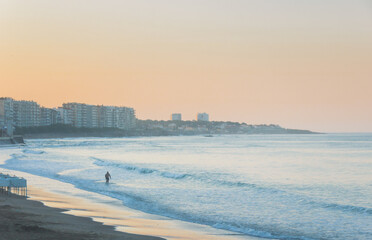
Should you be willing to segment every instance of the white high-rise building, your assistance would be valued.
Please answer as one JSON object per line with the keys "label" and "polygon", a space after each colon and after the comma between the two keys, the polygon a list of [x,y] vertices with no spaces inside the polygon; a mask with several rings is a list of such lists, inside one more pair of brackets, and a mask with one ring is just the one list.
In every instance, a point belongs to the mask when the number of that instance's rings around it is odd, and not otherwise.
{"label": "white high-rise building", "polygon": [[197,116],[197,121],[209,121],[209,115],[206,113],[198,113]]}
{"label": "white high-rise building", "polygon": [[134,129],[136,121],[134,108],[123,107],[90,105],[81,103],[64,103],[62,108],[54,109],[40,107],[40,105],[33,101],[17,101],[10,98],[0,98],[0,128],[2,135],[6,129],[12,132],[14,127],[23,127],[46,126],[58,123],[67,124],[77,127],[96,128],[104,127],[126,129]]}
{"label": "white high-rise building", "polygon": [[4,134],[5,133],[10,136],[13,134],[14,120],[13,103],[13,99],[11,98],[0,98],[0,128],[1,134]]}
{"label": "white high-rise building", "polygon": [[41,107],[40,110],[40,121],[39,125],[41,126],[45,126],[52,125],[57,123],[57,118],[58,112],[54,109]]}
{"label": "white high-rise building", "polygon": [[134,109],[125,107],[107,106],[102,106],[90,105],[78,103],[65,103],[62,108],[68,111],[68,118],[72,125],[76,127],[80,127],[95,128],[99,127],[102,128],[111,128],[130,129],[135,126],[135,114]]}
{"label": "white high-rise building", "polygon": [[14,120],[15,126],[20,127],[27,127],[40,126],[40,105],[33,101],[26,101],[22,100],[20,101],[13,101]]}
{"label": "white high-rise building", "polygon": [[123,107],[116,107],[115,118],[115,127],[122,129],[130,129],[135,127],[135,113],[133,108]]}
{"label": "white high-rise building", "polygon": [[91,128],[98,128],[99,126],[99,106],[91,105],[86,105],[86,127]]}
{"label": "white high-rise building", "polygon": [[87,113],[86,104],[76,103],[64,103],[63,106],[64,109],[67,109],[67,111],[69,114],[69,116],[68,117],[71,122],[73,126],[78,127],[87,127]]}
{"label": "white high-rise building", "polygon": [[182,116],[181,113],[173,113],[171,116],[171,120],[174,121],[181,121],[182,120]]}
{"label": "white high-rise building", "polygon": [[57,123],[69,125],[72,125],[72,117],[71,111],[70,109],[66,109],[62,107],[60,107],[56,109],[57,113]]}
{"label": "white high-rise building", "polygon": [[0,98],[0,127],[4,128],[5,126],[9,129],[13,130],[13,127],[26,127],[45,126],[55,124],[57,119],[57,112],[53,109],[41,107],[39,104],[33,101],[28,101],[22,100],[18,101],[11,98]]}
{"label": "white high-rise building", "polygon": [[108,128],[112,128],[115,127],[114,121],[115,109],[113,106],[100,106],[100,127]]}

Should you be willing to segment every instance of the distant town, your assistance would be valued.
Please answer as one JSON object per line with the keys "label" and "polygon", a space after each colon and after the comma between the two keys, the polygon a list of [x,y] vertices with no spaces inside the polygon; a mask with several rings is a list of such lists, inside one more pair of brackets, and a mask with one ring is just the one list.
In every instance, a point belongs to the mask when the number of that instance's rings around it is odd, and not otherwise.
{"label": "distant town", "polygon": [[276,125],[250,125],[246,123],[214,121],[210,121],[208,113],[197,113],[194,121],[182,121],[182,113],[171,113],[169,121],[143,120],[137,119],[133,108],[122,106],[91,105],[82,103],[65,103],[61,106],[56,108],[48,108],[40,106],[37,102],[32,101],[18,100],[8,97],[2,97],[0,100],[0,137],[11,136],[15,134],[23,135],[26,137],[67,137],[90,136],[104,137],[137,136],[156,136],[179,135],[191,135],[204,134],[209,137],[212,134],[258,134],[313,133],[306,130],[286,129]]}

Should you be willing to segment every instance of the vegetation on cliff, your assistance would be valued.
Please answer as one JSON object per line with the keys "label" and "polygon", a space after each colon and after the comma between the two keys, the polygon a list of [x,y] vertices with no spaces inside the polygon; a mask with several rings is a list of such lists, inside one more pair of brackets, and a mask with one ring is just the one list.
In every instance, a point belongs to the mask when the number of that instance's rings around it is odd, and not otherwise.
{"label": "vegetation on cliff", "polygon": [[278,125],[249,125],[245,123],[229,122],[222,122],[182,121],[166,121],[144,120],[137,120],[136,128],[128,130],[113,128],[79,128],[68,125],[59,124],[47,126],[31,127],[17,127],[14,134],[23,135],[27,138],[38,138],[79,137],[114,137],[137,136],[166,136],[189,135],[212,134],[310,134],[315,132],[305,130],[289,129],[283,128]]}

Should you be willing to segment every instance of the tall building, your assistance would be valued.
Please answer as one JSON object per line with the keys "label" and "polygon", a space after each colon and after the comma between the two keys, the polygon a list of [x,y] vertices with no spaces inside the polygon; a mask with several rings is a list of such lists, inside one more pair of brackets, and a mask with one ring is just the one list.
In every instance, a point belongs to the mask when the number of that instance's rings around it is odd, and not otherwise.
{"label": "tall building", "polygon": [[68,117],[73,126],[78,127],[88,127],[88,123],[87,116],[88,118],[87,110],[88,112],[87,106],[86,104],[76,103],[64,103],[63,106],[64,109],[67,109]]}
{"label": "tall building", "polygon": [[99,106],[91,105],[86,105],[86,127],[91,128],[98,128],[99,126]]}
{"label": "tall building", "polygon": [[209,121],[209,115],[206,113],[198,113],[197,116],[197,121]]}
{"label": "tall building", "polygon": [[171,116],[171,120],[174,121],[181,121],[182,120],[182,116],[181,113],[173,113]]}
{"label": "tall building", "polygon": [[59,107],[56,109],[57,113],[57,123],[61,124],[72,125],[72,114],[70,109],[66,109],[62,107]]}
{"label": "tall building", "polygon": [[131,129],[135,127],[136,119],[134,109],[126,107],[106,106],[91,105],[80,103],[64,103],[63,106],[56,109],[42,107],[34,101],[17,101],[11,98],[0,98],[0,129],[2,134],[7,128],[10,132],[15,127],[23,127],[46,126],[56,124],[58,123],[67,124],[77,127],[96,128],[101,128],[106,127],[110,128]]}
{"label": "tall building", "polygon": [[100,127],[105,128],[111,128],[115,127],[114,124],[114,107],[110,106],[100,106]]}
{"label": "tall building", "polygon": [[22,127],[26,127],[39,126],[40,124],[40,105],[33,101],[27,101],[21,100],[23,101],[13,101],[14,120],[15,126]]}
{"label": "tall building", "polygon": [[41,107],[36,102],[32,101],[23,101],[25,100],[18,101],[11,98],[0,98],[0,126],[5,127],[9,129],[13,129],[13,127],[27,127],[42,126],[51,125],[57,123],[57,112],[53,109]]}
{"label": "tall building", "polygon": [[114,115],[114,123],[116,128],[125,129],[131,129],[135,127],[135,113],[133,108],[123,107],[116,107],[116,111]]}
{"label": "tall building", "polygon": [[111,128],[130,129],[135,127],[135,113],[133,108],[110,106],[102,106],[90,105],[79,103],[64,103],[63,107],[67,112],[68,117],[67,117],[73,126],[78,127],[97,128],[95,127],[104,128]]}
{"label": "tall building", "polygon": [[0,127],[1,135],[3,135],[5,133],[10,136],[13,134],[14,120],[13,103],[13,99],[11,98],[0,98]]}
{"label": "tall building", "polygon": [[39,125],[41,126],[45,126],[52,125],[57,123],[58,112],[54,109],[47,108],[41,107],[40,110],[40,121]]}

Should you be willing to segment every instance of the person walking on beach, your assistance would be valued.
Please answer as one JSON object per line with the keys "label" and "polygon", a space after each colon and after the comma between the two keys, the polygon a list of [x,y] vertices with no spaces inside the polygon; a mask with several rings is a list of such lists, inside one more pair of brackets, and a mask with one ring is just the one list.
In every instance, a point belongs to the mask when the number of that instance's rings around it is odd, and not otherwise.
{"label": "person walking on beach", "polygon": [[109,181],[111,178],[111,176],[109,172],[107,171],[106,175],[105,173],[106,183],[109,183]]}

